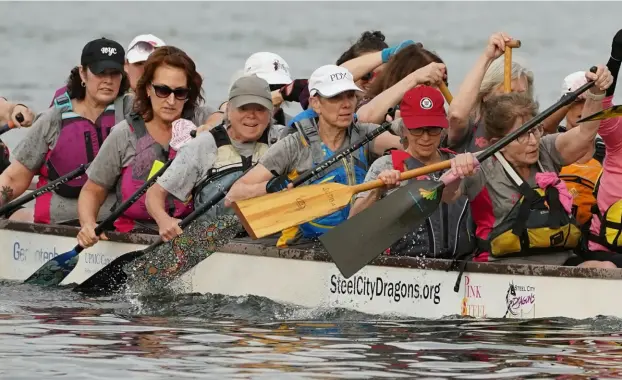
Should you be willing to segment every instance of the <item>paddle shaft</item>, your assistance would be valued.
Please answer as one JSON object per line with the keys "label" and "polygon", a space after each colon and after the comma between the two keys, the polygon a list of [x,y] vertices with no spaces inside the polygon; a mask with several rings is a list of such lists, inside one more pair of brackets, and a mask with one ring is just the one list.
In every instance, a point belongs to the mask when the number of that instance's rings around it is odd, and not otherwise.
{"label": "paddle shaft", "polygon": [[[98,224],[94,231],[96,236],[99,236],[109,224],[113,222],[125,212],[134,203],[139,200],[164,172],[171,164],[173,160],[170,159],[150,178],[127,200],[112,212],[108,217]],[[85,249],[78,244],[74,248],[77,254],[81,252]]]}
{"label": "paddle shaft", "polygon": [[444,82],[441,82],[440,86],[439,84],[439,89],[442,94],[446,100],[448,104],[451,104],[452,100],[453,102],[453,97],[448,88]]}
{"label": "paddle shaft", "polygon": [[352,145],[338,152],[317,166],[312,170],[299,176],[293,180],[293,186],[296,187],[302,184],[315,176],[316,176],[328,168],[368,143],[381,134],[390,129],[392,122],[385,122],[379,127],[365,135],[363,139]]}
{"label": "paddle shaft", "polygon": [[510,93],[511,91],[512,54],[512,48],[520,48],[521,44],[520,40],[513,40],[505,43],[504,58],[504,93]]}
{"label": "paddle shaft", "polygon": [[[429,165],[419,168],[406,171],[400,174],[400,180],[402,181],[411,179],[422,175],[426,175],[434,172],[443,170],[451,168],[451,161],[449,160],[444,161]],[[376,180],[352,186],[351,185],[351,189],[354,194],[361,192],[370,190],[384,186],[384,182],[378,179]]]}
{"label": "paddle shaft", "polygon": [[59,186],[83,174],[91,163],[84,164],[75,169],[71,172],[55,180],[40,188],[35,190],[30,193],[12,201],[0,207],[0,216],[3,216],[23,205],[33,200],[43,194],[55,189]]}

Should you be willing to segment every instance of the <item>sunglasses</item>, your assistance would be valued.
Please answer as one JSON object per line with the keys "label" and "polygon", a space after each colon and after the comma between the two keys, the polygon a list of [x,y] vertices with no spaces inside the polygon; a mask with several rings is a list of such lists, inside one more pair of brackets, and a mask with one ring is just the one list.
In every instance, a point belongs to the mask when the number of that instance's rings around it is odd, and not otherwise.
{"label": "sunglasses", "polygon": [[162,98],[168,98],[172,92],[174,95],[175,99],[180,100],[184,100],[188,99],[190,89],[186,88],[179,88],[173,89],[165,85],[157,85],[152,83],[151,85],[153,88],[157,97]]}
{"label": "sunglasses", "polygon": [[425,133],[426,133],[430,136],[437,136],[441,134],[443,128],[439,127],[421,127],[423,128],[418,128],[409,130],[410,134],[414,136],[421,136]]}

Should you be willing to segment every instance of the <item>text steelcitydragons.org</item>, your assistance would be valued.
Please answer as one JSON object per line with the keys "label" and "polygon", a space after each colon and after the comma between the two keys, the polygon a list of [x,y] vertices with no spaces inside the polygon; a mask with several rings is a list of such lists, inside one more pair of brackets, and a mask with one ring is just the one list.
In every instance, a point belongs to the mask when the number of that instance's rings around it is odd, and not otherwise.
{"label": "text steelcitydragons.org", "polygon": [[362,276],[354,276],[348,279],[345,279],[337,275],[331,275],[331,281],[330,292],[336,294],[366,296],[371,300],[375,297],[385,297],[392,298],[396,303],[403,299],[428,299],[433,300],[434,304],[440,304],[440,283],[435,285],[423,285],[418,283],[394,282],[386,281],[379,277],[374,279]]}

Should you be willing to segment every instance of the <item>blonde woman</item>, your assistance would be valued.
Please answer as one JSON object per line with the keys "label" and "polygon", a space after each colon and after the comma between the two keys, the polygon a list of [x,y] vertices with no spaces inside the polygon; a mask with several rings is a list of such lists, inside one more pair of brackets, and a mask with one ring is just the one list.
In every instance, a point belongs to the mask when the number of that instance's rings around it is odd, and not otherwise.
{"label": "blonde woman", "polygon": [[[502,58],[506,43],[513,39],[504,33],[495,33],[490,37],[485,50],[467,76],[453,100],[448,111],[449,125],[446,144],[449,148],[459,153],[478,151],[487,146],[487,141],[484,135],[484,129],[481,125],[482,105],[490,96],[503,93],[504,71],[504,62]],[[518,62],[512,62],[511,84],[512,92],[525,92],[533,99],[533,73]]]}

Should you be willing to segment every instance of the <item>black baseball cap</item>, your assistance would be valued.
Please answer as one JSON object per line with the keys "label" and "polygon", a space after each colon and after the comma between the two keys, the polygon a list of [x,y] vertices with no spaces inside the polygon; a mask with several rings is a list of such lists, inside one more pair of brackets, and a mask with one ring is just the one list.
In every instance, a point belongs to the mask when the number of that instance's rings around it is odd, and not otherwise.
{"label": "black baseball cap", "polygon": [[84,67],[89,67],[94,74],[99,74],[108,69],[115,69],[121,72],[125,71],[124,70],[125,52],[122,46],[118,43],[116,41],[104,38],[100,38],[89,42],[84,46],[81,57],[81,65]]}

